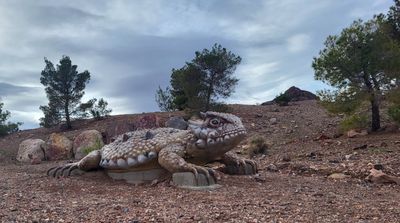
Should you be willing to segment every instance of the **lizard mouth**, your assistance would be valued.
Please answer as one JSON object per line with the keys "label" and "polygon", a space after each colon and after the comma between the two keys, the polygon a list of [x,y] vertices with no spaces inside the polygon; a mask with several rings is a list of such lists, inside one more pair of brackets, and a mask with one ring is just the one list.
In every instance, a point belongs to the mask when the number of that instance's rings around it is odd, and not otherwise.
{"label": "lizard mouth", "polygon": [[196,147],[202,149],[214,148],[220,146],[224,147],[229,146],[234,146],[242,140],[247,133],[240,119],[236,116],[226,113],[210,112],[200,113],[202,120],[189,120],[189,128],[194,135],[197,141],[195,143]]}
{"label": "lizard mouth", "polygon": [[227,132],[219,133],[215,130],[211,130],[206,128],[197,128],[193,129],[193,131],[194,135],[199,139],[195,142],[195,145],[199,148],[204,148],[221,144],[228,144],[233,141],[241,140],[247,133],[245,129],[244,128],[240,128]]}

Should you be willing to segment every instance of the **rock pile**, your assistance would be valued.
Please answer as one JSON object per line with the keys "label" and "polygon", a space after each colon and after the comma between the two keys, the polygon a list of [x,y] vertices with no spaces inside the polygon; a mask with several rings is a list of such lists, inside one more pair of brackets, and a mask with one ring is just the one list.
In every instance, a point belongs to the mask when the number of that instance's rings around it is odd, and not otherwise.
{"label": "rock pile", "polygon": [[[291,87],[283,93],[291,102],[296,101],[314,100],[318,100],[318,97],[314,94],[308,91],[302,90],[294,86]],[[269,105],[274,104],[276,103],[275,98],[274,100],[265,102],[260,105]]]}

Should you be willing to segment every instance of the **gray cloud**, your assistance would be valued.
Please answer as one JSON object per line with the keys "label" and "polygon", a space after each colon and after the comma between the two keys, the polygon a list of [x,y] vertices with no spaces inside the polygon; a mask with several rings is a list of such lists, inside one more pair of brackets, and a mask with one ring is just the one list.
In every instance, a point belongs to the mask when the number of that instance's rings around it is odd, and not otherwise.
{"label": "gray cloud", "polygon": [[31,87],[18,86],[16,85],[5,83],[0,82],[0,96],[4,96],[3,97],[10,95],[14,95],[22,93],[25,93],[34,92],[35,89]]}
{"label": "gray cloud", "polygon": [[210,47],[215,43],[219,43],[244,59],[238,68],[236,74],[240,81],[235,93],[227,102],[234,103],[259,103],[268,100],[292,85],[313,91],[326,87],[323,83],[314,81],[311,66],[312,59],[323,46],[323,42],[328,35],[337,33],[357,18],[368,19],[374,14],[387,11],[392,1],[363,0],[345,1],[328,0],[324,1],[314,0],[285,1],[277,0],[257,0],[250,3],[246,0],[176,1],[130,1],[118,0],[114,1],[96,0],[83,1],[73,0],[52,1],[48,0],[38,2],[22,0],[0,2],[0,93],[6,109],[12,111],[13,121],[25,121],[24,128],[36,127],[38,118],[42,115],[38,107],[47,103],[45,94],[39,80],[41,71],[44,67],[43,56],[57,64],[62,55],[70,56],[73,63],[78,65],[78,71],[89,70],[92,78],[87,86],[83,100],[102,97],[108,101],[115,114],[158,110],[154,98],[155,91],[159,85],[163,87],[168,85],[172,68],[179,68],[194,57],[194,52]]}

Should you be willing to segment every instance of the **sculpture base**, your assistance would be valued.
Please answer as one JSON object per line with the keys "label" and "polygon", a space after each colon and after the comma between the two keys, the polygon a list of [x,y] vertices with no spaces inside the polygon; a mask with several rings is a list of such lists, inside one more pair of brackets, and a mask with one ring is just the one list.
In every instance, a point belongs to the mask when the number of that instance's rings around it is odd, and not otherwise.
{"label": "sculpture base", "polygon": [[182,188],[194,190],[211,190],[216,189],[221,187],[221,185],[216,184],[216,183],[212,177],[208,181],[207,178],[204,174],[199,174],[199,178],[197,182],[194,175],[194,174],[190,172],[181,172],[179,173],[174,173],[172,176],[172,181],[174,185],[180,188]]}
{"label": "sculpture base", "polygon": [[169,175],[169,172],[164,169],[160,168],[158,169],[141,170],[135,171],[119,172],[110,170],[106,171],[108,176],[115,180],[124,180],[128,183],[134,184],[136,185],[145,184],[149,184],[153,182],[155,180],[162,180],[166,179]]}

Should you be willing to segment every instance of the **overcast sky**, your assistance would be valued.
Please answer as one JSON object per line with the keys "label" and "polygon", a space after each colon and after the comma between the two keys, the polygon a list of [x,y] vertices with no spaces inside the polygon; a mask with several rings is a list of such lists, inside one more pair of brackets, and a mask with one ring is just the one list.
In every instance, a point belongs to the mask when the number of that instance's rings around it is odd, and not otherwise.
{"label": "overcast sky", "polygon": [[169,83],[171,68],[181,68],[185,62],[194,58],[194,52],[210,47],[216,42],[243,58],[235,73],[240,80],[235,93],[226,102],[230,103],[255,104],[269,100],[292,85],[314,92],[327,87],[320,82],[313,80],[314,73],[311,67],[312,59],[322,49],[325,38],[329,35],[338,33],[357,19],[370,19],[375,14],[386,11],[393,4],[392,0],[243,0],[159,0],[112,1],[106,0],[84,1],[72,0],[60,1],[0,0],[0,96],[5,108],[12,113],[12,121],[24,121],[22,129],[38,127],[38,119],[43,116],[38,106],[48,104],[43,87],[40,83],[40,72],[45,67],[44,56],[57,65],[62,55],[68,55],[80,71],[88,70],[91,74],[91,79],[85,90],[84,101],[94,97],[106,99],[115,114],[138,113],[159,110],[154,99],[157,86],[166,87]]}

